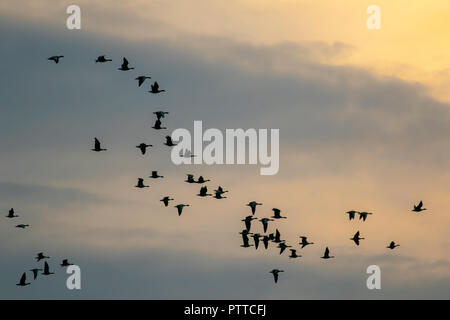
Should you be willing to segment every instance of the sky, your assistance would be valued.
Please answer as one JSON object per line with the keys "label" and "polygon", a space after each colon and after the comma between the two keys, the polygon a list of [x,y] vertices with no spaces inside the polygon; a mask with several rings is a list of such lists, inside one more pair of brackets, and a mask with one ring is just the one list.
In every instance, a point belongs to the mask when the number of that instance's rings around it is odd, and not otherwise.
{"label": "sky", "polygon": [[[0,222],[0,299],[448,299],[450,295],[450,267],[448,231],[450,226],[449,169],[450,114],[448,18],[450,11],[449,1],[377,1],[381,11],[381,30],[368,30],[366,9],[373,2],[359,1],[258,1],[152,1],[80,1],[82,30],[67,30],[66,23],[68,1],[5,1],[0,2],[0,37],[2,41],[0,72],[0,211],[5,215],[12,206],[20,217],[12,220],[5,218]],[[177,128],[192,130],[195,119],[203,121],[203,128],[276,128],[280,130],[280,170],[275,176],[261,176],[257,165],[175,166],[170,159],[170,148],[163,145],[164,137]],[[269,224],[270,233],[277,227],[288,244],[292,244],[303,257],[291,260],[272,245],[267,251],[241,248],[242,219],[251,212],[245,204],[253,200],[262,202],[255,215],[260,218],[272,215],[271,208],[279,208],[288,219]],[[37,266],[35,256],[40,250],[51,256],[49,263],[56,274],[47,278],[41,277],[25,288],[15,286],[23,272]],[[226,199],[198,198],[199,185],[183,183],[188,172],[212,180],[206,184],[211,191],[220,185],[229,191]],[[82,290],[68,290],[64,284],[68,276],[58,264],[65,257],[82,268]],[[139,89],[134,77],[148,74],[168,92],[158,95],[149,95],[147,82]],[[381,266],[381,290],[366,289],[367,269],[371,265]],[[174,207],[164,208],[159,200],[169,194],[179,203],[190,203],[179,218]],[[138,177],[146,177],[155,169],[166,178],[146,181],[151,188],[140,190],[133,187]],[[352,209],[373,212],[366,222],[348,220],[345,212]],[[171,113],[162,121],[168,130],[154,131],[154,111],[164,109]],[[108,151],[97,153],[91,151],[94,136],[99,138]],[[299,250],[298,235],[307,235],[315,244]],[[126,72],[116,70],[125,56],[136,69]],[[155,146],[143,157],[135,146],[143,141]],[[285,270],[276,286],[268,272],[275,268]],[[365,238],[357,248],[349,239],[358,229]],[[412,206],[422,200],[428,210],[421,214],[411,212]],[[326,261],[319,259],[327,245],[336,258]],[[114,61],[95,65],[96,57],[104,54]],[[46,59],[51,55],[65,55],[58,65]],[[385,249],[392,240],[402,245],[394,250]],[[31,224],[25,231],[14,228],[17,223]],[[251,229],[262,233],[261,225],[255,222]]]}

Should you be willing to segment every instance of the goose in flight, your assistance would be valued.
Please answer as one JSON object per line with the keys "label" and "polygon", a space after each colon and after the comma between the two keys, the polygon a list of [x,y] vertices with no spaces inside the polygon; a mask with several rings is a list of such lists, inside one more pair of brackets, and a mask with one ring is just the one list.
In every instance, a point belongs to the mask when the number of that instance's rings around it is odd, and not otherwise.
{"label": "goose in flight", "polygon": [[229,191],[225,190],[220,186],[217,188],[219,189],[213,190],[217,193],[223,194],[227,192]]}
{"label": "goose in flight", "polygon": [[[284,241],[282,240],[281,239],[281,235],[278,229],[276,229],[275,235],[273,237],[272,241],[275,243],[280,243]],[[270,236],[269,237],[270,239]]]}
{"label": "goose in flight", "polygon": [[177,208],[178,214],[180,217],[183,209],[183,208],[189,206],[189,204],[179,204],[173,207]]}
{"label": "goose in flight", "polygon": [[44,267],[44,272],[43,270],[42,275],[50,275],[55,273],[51,272],[50,271],[49,266],[47,262],[45,262]]}
{"label": "goose in flight", "polygon": [[7,216],[6,217],[10,218],[19,217],[17,214],[16,216],[14,210],[12,207],[9,211]]}
{"label": "goose in flight", "polygon": [[143,156],[144,154],[145,156],[146,150],[149,147],[153,147],[153,145],[149,144],[142,143],[137,146],[135,147],[138,148],[139,148]]}
{"label": "goose in flight", "polygon": [[284,217],[280,215],[281,210],[276,208],[273,208],[274,216],[270,217],[276,219],[285,219],[288,217]]}
{"label": "goose in flight", "polygon": [[301,255],[297,255],[296,250],[294,249],[288,249],[291,251],[291,255],[290,253],[289,258],[297,258],[302,257]]}
{"label": "goose in flight", "polygon": [[217,199],[221,199],[228,198],[221,195],[225,192],[220,192],[217,190],[215,190],[215,193],[213,197]]}
{"label": "goose in flight", "polygon": [[262,239],[265,249],[269,248],[268,247],[269,241],[269,237],[266,235],[264,235],[263,237],[263,241]]}
{"label": "goose in flight", "polygon": [[280,242],[278,246],[279,249],[280,247],[280,253],[279,253],[280,255],[284,252],[286,248],[291,247],[293,246],[288,245],[287,246],[285,242]]}
{"label": "goose in flight", "polygon": [[313,242],[309,242],[307,241],[307,237],[305,236],[300,236],[301,240],[302,241],[298,244],[300,244],[303,246],[301,247],[302,249],[306,246],[311,244],[315,244]]}
{"label": "goose in flight", "polygon": [[149,187],[148,185],[144,185],[144,179],[142,178],[138,178],[138,182],[136,186],[134,187],[139,188],[145,188]]}
{"label": "goose in flight", "polygon": [[105,149],[101,148],[101,144],[99,140],[96,138],[94,138],[94,149],[90,149],[93,151],[99,152],[101,151],[105,151],[108,149]]}
{"label": "goose in flight", "polygon": [[156,171],[152,171],[151,177],[150,175],[149,178],[154,178],[152,179],[160,178],[164,178],[164,176],[158,175],[158,172]]}
{"label": "goose in flight", "polygon": [[421,200],[417,206],[415,205],[414,204],[414,208],[411,210],[415,212],[420,212],[428,209],[424,208],[423,207],[423,203]]}
{"label": "goose in flight", "polygon": [[211,196],[213,194],[208,194],[207,192],[207,188],[208,187],[204,186],[200,188],[200,193],[198,194],[197,195],[201,197]]}
{"label": "goose in flight", "polygon": [[139,77],[135,78],[135,80],[138,80],[138,87],[139,87],[143,84],[146,79],[151,79],[151,77],[145,76],[137,76]]}
{"label": "goose in flight", "polygon": [[350,238],[350,240],[353,240],[358,247],[359,245],[359,240],[365,239],[358,236],[360,236],[360,232],[358,230],[353,237],[354,238]]}
{"label": "goose in flight", "polygon": [[353,220],[355,218],[355,214],[360,212],[353,210],[350,211],[348,211],[345,213],[349,215],[349,220]]}
{"label": "goose in flight", "polygon": [[39,268],[36,268],[29,270],[33,272],[33,280],[37,280],[36,279],[38,275],[38,272],[43,270]]}
{"label": "goose in flight", "polygon": [[251,209],[253,216],[255,213],[257,204],[258,205],[262,205],[262,203],[257,203],[256,201],[252,201],[247,204],[246,205],[247,207],[248,205]]}
{"label": "goose in flight", "polygon": [[268,222],[270,221],[274,221],[273,219],[267,218],[261,218],[263,219],[258,220],[262,223],[264,232],[265,233],[267,232]]}
{"label": "goose in flight", "polygon": [[175,199],[168,197],[170,196],[165,196],[164,198],[159,201],[162,201],[164,203],[165,207],[167,207],[169,203],[169,201],[173,200]]}
{"label": "goose in flight", "polygon": [[99,55],[95,61],[97,63],[103,63],[108,62],[113,60],[111,59],[105,58],[105,55],[101,55],[100,57]]}
{"label": "goose in flight", "polygon": [[160,120],[158,118],[155,122],[154,126],[151,128],[157,129],[155,130],[167,129],[166,127],[162,127],[161,124],[162,124]]}
{"label": "goose in flight", "polygon": [[367,221],[366,220],[368,216],[368,215],[372,215],[372,213],[368,212],[358,212],[359,214],[359,220],[363,219],[363,221]]}
{"label": "goose in flight", "polygon": [[37,261],[38,263],[41,260],[45,259],[49,259],[51,257],[47,256],[46,256],[42,253],[44,252],[39,252],[35,258]]}
{"label": "goose in flight", "polygon": [[30,285],[30,283],[27,283],[26,280],[26,273],[25,271],[22,275],[20,280],[19,283],[15,284],[18,286],[23,286]]}
{"label": "goose in flight", "polygon": [[170,147],[175,146],[178,144],[174,144],[172,140],[171,136],[166,136],[165,139],[166,137],[166,142],[164,144]]}
{"label": "goose in flight", "polygon": [[64,259],[60,265],[61,267],[65,267],[73,265],[73,263],[69,263],[68,260],[69,259]]}
{"label": "goose in flight", "polygon": [[197,181],[198,184],[202,184],[206,182],[207,182],[211,181],[208,179],[204,179],[204,178],[203,176],[199,176],[198,180]]}
{"label": "goose in flight", "polygon": [[254,245],[250,245],[249,242],[248,234],[250,233],[246,232],[241,232],[242,236],[243,244],[242,243],[241,247],[247,248],[251,246],[252,246]]}
{"label": "goose in flight", "polygon": [[324,254],[325,255],[320,258],[325,259],[335,258],[334,256],[330,256],[329,254],[330,252],[328,247],[326,247]]}
{"label": "goose in flight", "polygon": [[185,180],[185,182],[190,183],[196,183],[196,181],[194,179],[194,175],[190,174],[187,174],[187,180]]}
{"label": "goose in flight", "polygon": [[15,226],[17,227],[15,228],[20,228],[24,229],[30,226],[27,224],[20,224]]}
{"label": "goose in flight", "polygon": [[155,94],[162,93],[160,92],[165,92],[165,90],[161,90],[159,89],[159,85],[155,80],[154,84],[151,85],[151,90],[148,92]]}
{"label": "goose in flight", "polygon": [[120,68],[118,68],[118,70],[125,71],[131,70],[135,68],[133,67],[128,67],[129,62],[128,61],[124,56],[123,58],[123,62]]}
{"label": "goose in flight", "polygon": [[247,231],[249,232],[251,227],[251,221],[255,219],[258,219],[251,216],[247,216],[246,218],[241,220],[241,221],[245,222],[245,226]]}
{"label": "goose in flight", "polygon": [[275,283],[279,282],[278,281],[279,275],[280,272],[284,272],[284,270],[273,269],[273,270],[268,273],[272,273],[274,278]]}
{"label": "goose in flight", "polygon": [[255,246],[255,249],[258,249],[260,239],[262,236],[258,233],[254,233],[256,234],[253,234],[252,238],[253,238]]}
{"label": "goose in flight", "polygon": [[393,242],[392,240],[389,245],[389,246],[386,247],[392,250],[396,248],[395,247],[401,246],[399,244],[395,244],[394,240]]}
{"label": "goose in flight", "polygon": [[168,114],[169,114],[169,112],[161,111],[157,111],[152,113],[155,114],[158,120],[162,119],[160,118],[165,118],[165,115]]}
{"label": "goose in flight", "polygon": [[48,60],[53,61],[57,64],[58,64],[60,59],[64,57],[63,55],[58,55],[60,56],[53,56],[48,58]]}

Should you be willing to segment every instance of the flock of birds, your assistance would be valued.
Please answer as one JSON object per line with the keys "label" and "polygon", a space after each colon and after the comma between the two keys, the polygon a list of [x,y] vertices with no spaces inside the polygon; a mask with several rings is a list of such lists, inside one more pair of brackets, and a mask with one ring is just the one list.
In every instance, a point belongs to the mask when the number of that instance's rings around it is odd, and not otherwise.
{"label": "flock of birds", "polygon": [[[265,249],[268,249],[270,242],[276,244],[280,255],[288,248],[290,252],[289,258],[291,259],[303,257],[292,246],[287,244],[286,240],[282,240],[280,232],[277,227],[273,233],[267,233],[269,222],[288,218],[281,215],[281,210],[277,208],[272,208],[273,216],[259,219],[262,225],[263,233],[251,233],[252,221],[258,219],[255,215],[257,206],[263,205],[255,201],[252,201],[245,205],[251,208],[251,214],[241,220],[245,224],[245,229],[238,233],[242,235],[242,248],[248,248],[254,246],[257,250],[261,241]],[[228,198],[223,195],[229,191],[220,186],[214,190],[214,194],[208,192],[207,186],[201,186],[200,190],[197,196],[202,197],[207,197],[211,196],[217,199],[221,199]],[[168,128],[162,126],[161,120],[170,112],[164,111],[155,111],[156,119],[153,129],[159,130]],[[358,213],[359,219],[364,221],[373,213],[368,212],[351,210],[347,212],[349,220],[353,220]],[[33,274],[33,279],[36,279],[40,270],[42,275],[53,275],[46,260],[43,268],[34,268],[30,270]],[[211,181],[200,175],[196,181],[193,174],[187,174],[186,183],[195,184],[202,184]],[[108,149],[102,148],[100,140],[94,137],[94,148],[90,150],[97,152],[107,151]],[[129,67],[129,61],[124,57],[121,65],[117,70],[126,71],[133,70],[135,67]],[[155,81],[150,87],[150,93],[155,94],[161,93],[166,91],[160,89],[158,82]],[[307,236],[300,236],[300,250],[309,245],[313,245],[315,242],[309,242]],[[146,154],[148,148],[154,145],[143,143],[136,146],[140,151],[142,155]],[[351,239],[358,247],[364,238],[360,237],[360,233],[358,230]],[[191,206],[188,204],[180,203],[174,206],[177,210],[178,216],[181,216],[184,208]],[[270,271],[276,284],[278,282],[279,274],[285,270],[274,269]],[[151,79],[151,77],[142,75],[135,78],[138,82],[138,87],[141,87],[147,79]],[[26,271],[21,276],[18,286],[25,286],[31,284],[26,281]],[[426,210],[423,206],[423,202],[421,200],[418,205],[414,205],[412,211],[419,212]],[[175,199],[168,195],[159,200],[168,208],[169,202]],[[144,178],[139,177],[137,183],[136,188],[146,188],[150,186],[145,185]],[[330,250],[327,246],[321,259],[327,259],[336,258],[330,254]],[[94,62],[101,63],[111,62],[113,60],[101,55]],[[177,145],[172,140],[170,136],[165,136],[165,145],[171,147]],[[156,171],[153,170],[149,178],[154,179],[165,178]],[[64,56],[59,55],[48,58],[48,60],[54,61],[57,65]],[[50,258],[41,252],[36,257],[37,262]],[[400,245],[392,240],[386,248],[393,250]],[[13,208],[11,208],[6,218],[17,218]],[[182,154],[183,149],[179,154],[185,157],[196,157],[187,150]],[[63,267],[73,265],[65,258],[60,265]],[[15,227],[24,229],[30,226],[27,224],[19,224]],[[253,238],[253,244],[250,244],[250,238]]]}

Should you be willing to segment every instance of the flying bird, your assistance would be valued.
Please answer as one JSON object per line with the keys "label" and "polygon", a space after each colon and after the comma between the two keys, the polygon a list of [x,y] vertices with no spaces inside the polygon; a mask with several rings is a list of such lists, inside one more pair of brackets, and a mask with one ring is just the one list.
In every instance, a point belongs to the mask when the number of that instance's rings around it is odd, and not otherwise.
{"label": "flying bird", "polygon": [[142,178],[138,178],[138,182],[136,186],[134,187],[139,188],[144,188],[149,187],[148,185],[144,185],[144,179]]}
{"label": "flying bird", "polygon": [[395,244],[394,240],[393,242],[392,240],[389,245],[389,246],[386,247],[392,250],[396,248],[395,247],[401,246],[399,244]]}
{"label": "flying bird", "polygon": [[10,218],[19,217],[17,214],[16,216],[14,210],[12,207],[9,211],[7,216],[6,217]]}
{"label": "flying bird", "polygon": [[245,217],[247,218],[240,220],[244,222],[245,222],[245,226],[247,231],[249,232],[251,227],[251,221],[255,219],[257,219],[257,218],[250,216]]}
{"label": "flying bird", "polygon": [[65,267],[73,265],[73,263],[69,263],[68,260],[69,259],[64,259],[60,265],[61,267]]}
{"label": "flying bird", "polygon": [[199,176],[198,180],[197,181],[198,184],[202,184],[206,182],[207,182],[211,181],[208,179],[204,179],[204,178],[203,176]]}
{"label": "flying bird", "polygon": [[248,205],[251,209],[253,216],[255,213],[257,204],[258,205],[262,205],[262,203],[258,203],[254,201],[252,201],[247,204],[246,205],[247,207]]}
{"label": "flying bird", "polygon": [[129,62],[128,61],[124,56],[123,58],[123,62],[120,68],[118,68],[118,70],[125,71],[131,70],[135,68],[133,67],[128,67]]}
{"label": "flying bird", "polygon": [[274,221],[273,219],[267,218],[263,218],[259,220],[263,225],[264,233],[267,232],[268,222],[270,221]]}
{"label": "flying bird", "polygon": [[353,220],[355,218],[355,214],[360,212],[353,210],[350,211],[348,211],[345,213],[349,215],[349,220]]}
{"label": "flying bird", "polygon": [[242,236],[242,238],[243,244],[240,246],[246,248],[252,246],[254,246],[249,244],[249,240],[248,236],[249,234],[248,230],[244,230],[240,233]]}
{"label": "flying bird", "polygon": [[279,282],[278,281],[279,275],[280,272],[284,272],[284,270],[273,269],[273,270],[268,273],[272,273],[274,278],[275,283]]}
{"label": "flying bird", "polygon": [[165,90],[161,90],[159,89],[159,85],[155,80],[154,84],[151,85],[151,91],[149,91],[150,93],[157,94],[163,92],[165,92]]}
{"label": "flying bird", "polygon": [[274,216],[270,217],[276,219],[285,219],[288,217],[284,217],[280,215],[281,210],[276,208],[273,208]]}
{"label": "flying bird", "polygon": [[145,156],[146,150],[149,147],[153,147],[153,145],[149,144],[142,143],[137,146],[135,147],[138,148],[139,148],[143,156],[144,154]]}
{"label": "flying bird", "polygon": [[183,209],[183,208],[189,206],[189,204],[179,204],[175,206],[173,206],[177,208],[178,214],[180,217]]}
{"label": "flying bird", "polygon": [[291,247],[293,246],[288,245],[287,246],[285,242],[280,242],[278,246],[279,249],[280,247],[280,253],[279,253],[280,255],[284,252],[286,248]]}
{"label": "flying bird", "polygon": [[30,226],[27,224],[20,224],[15,226],[17,227],[15,228],[19,228],[26,229],[24,228],[28,227]]}
{"label": "flying bird", "polygon": [[300,244],[303,246],[301,247],[302,249],[306,246],[311,244],[315,244],[313,242],[309,242],[307,241],[307,237],[305,236],[300,236],[301,240],[302,241],[298,244]]}
{"label": "flying bird", "polygon": [[55,273],[51,272],[50,271],[49,266],[47,262],[45,262],[44,267],[44,272],[43,270],[42,275],[50,275]]}
{"label": "flying bird", "polygon": [[359,220],[363,219],[363,221],[367,221],[366,220],[368,216],[368,215],[372,215],[372,213],[368,212],[358,212],[359,214]]}
{"label": "flying bird", "polygon": [[53,61],[57,64],[58,64],[60,59],[64,57],[63,55],[58,55],[60,56],[53,56],[48,58],[48,60]]}
{"label": "flying bird", "polygon": [[99,140],[96,138],[94,138],[94,149],[90,149],[93,151],[99,152],[101,151],[105,151],[108,149],[101,148],[101,144]]}
{"label": "flying bird", "polygon": [[166,142],[164,144],[170,147],[175,146],[178,144],[174,144],[172,140],[171,136],[166,136],[165,139],[166,137]]}
{"label": "flying bird", "polygon": [[138,80],[138,85],[139,87],[143,84],[146,79],[151,79],[151,77],[145,76],[137,76],[139,77],[135,78],[135,80]]}
{"label": "flying bird", "polygon": [[27,283],[26,280],[26,273],[25,271],[22,275],[20,280],[18,284],[15,285],[19,286],[23,286],[30,285],[30,283]]}
{"label": "flying bird", "polygon": [[154,126],[151,128],[157,129],[155,130],[167,129],[166,127],[162,127],[161,124],[162,124],[160,120],[158,118],[155,122]]}
{"label": "flying bird", "polygon": [[187,180],[185,180],[185,182],[190,183],[196,183],[196,181],[194,179],[194,175],[190,174],[187,174]]}
{"label": "flying bird", "polygon": [[[278,229],[276,229],[275,235],[273,237],[272,241],[275,243],[280,243],[284,240],[281,240],[281,235]],[[269,237],[270,239],[270,236]]]}
{"label": "flying bird", "polygon": [[160,119],[165,117],[166,114],[169,114],[169,112],[161,111],[157,111],[152,113],[155,114],[158,120],[160,120]]}
{"label": "flying bird", "polygon": [[424,208],[423,207],[423,203],[421,200],[417,206],[415,205],[414,204],[414,208],[411,210],[415,212],[420,212],[428,209]]}
{"label": "flying bird", "polygon": [[269,248],[268,247],[269,242],[269,238],[266,234],[264,237],[263,235],[263,241],[262,239],[265,249]]}
{"label": "flying bird", "polygon": [[207,192],[207,188],[208,187],[204,186],[200,188],[200,193],[198,194],[197,195],[201,197],[211,196],[213,194],[208,194]]}
{"label": "flying bird", "polygon": [[112,59],[109,59],[105,58],[105,55],[101,55],[100,57],[99,55],[95,61],[97,63],[104,63],[110,61],[112,61]]}
{"label": "flying bird", "polygon": [[154,178],[152,179],[160,178],[164,178],[164,176],[159,175],[157,171],[152,171],[151,177],[150,175],[149,178]]}
{"label": "flying bird", "polygon": [[168,197],[170,196],[165,196],[164,198],[159,201],[162,201],[164,203],[165,207],[167,207],[169,203],[169,201],[173,200],[175,199]]}
{"label": "flying bird", "polygon": [[358,247],[359,245],[359,241],[365,238],[358,237],[360,236],[360,232],[358,230],[353,237],[354,238],[350,238],[350,240],[353,240]]}
{"label": "flying bird", "polygon": [[333,257],[335,256],[330,256],[329,254],[330,252],[328,247],[326,247],[324,254],[325,255],[320,258],[325,259],[335,258]]}
{"label": "flying bird", "polygon": [[302,257],[301,255],[297,255],[296,250],[294,249],[288,249],[291,251],[291,255],[290,253],[289,258],[295,258]]}
{"label": "flying bird", "polygon": [[47,256],[46,256],[42,253],[44,252],[39,252],[35,258],[38,262],[41,260],[45,259],[49,259],[51,257]]}
{"label": "flying bird", "polygon": [[254,233],[256,234],[253,234],[252,238],[253,238],[255,246],[255,249],[258,249],[260,239],[262,236],[258,233]]}

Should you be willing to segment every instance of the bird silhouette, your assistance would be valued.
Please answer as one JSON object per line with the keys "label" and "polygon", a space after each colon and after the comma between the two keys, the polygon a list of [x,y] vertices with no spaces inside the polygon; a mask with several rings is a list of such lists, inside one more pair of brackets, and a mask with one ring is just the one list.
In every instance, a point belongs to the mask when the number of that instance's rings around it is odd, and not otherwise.
{"label": "bird silhouette", "polygon": [[328,247],[326,247],[324,254],[325,255],[320,258],[325,259],[335,258],[333,257],[335,256],[330,256],[329,254],[330,252]]}
{"label": "bird silhouette", "polygon": [[47,262],[45,262],[44,267],[44,271],[40,274],[45,275],[50,275],[55,273],[51,272],[50,271],[49,266]]}
{"label": "bird silhouette", "polygon": [[360,212],[353,210],[350,211],[348,211],[345,213],[349,215],[349,220],[353,220],[355,218],[355,214]]}
{"label": "bird silhouette", "polygon": [[249,232],[247,230],[243,230],[245,231],[241,232],[242,236],[243,245],[242,243],[241,247],[247,248],[251,246],[254,246],[249,244],[249,237],[248,239]]}
{"label": "bird silhouette", "polygon": [[255,249],[258,249],[260,239],[262,236],[258,233],[254,233],[252,237],[254,241]]}
{"label": "bird silhouette", "polygon": [[94,148],[90,150],[98,152],[102,151],[106,151],[108,149],[101,148],[101,144],[99,140],[96,138],[94,138]]}
{"label": "bird silhouette", "polygon": [[35,258],[37,261],[38,263],[41,260],[45,259],[49,259],[51,257],[47,256],[46,256],[42,253],[44,252],[39,252]]}
{"label": "bird silhouette", "polygon": [[21,277],[19,283],[15,284],[18,286],[23,286],[30,285],[30,283],[27,283],[26,280],[26,272],[24,272]]}
{"label": "bird silhouette", "polygon": [[262,203],[257,203],[256,201],[252,201],[247,204],[246,205],[247,207],[248,205],[251,209],[253,216],[255,213],[257,204],[258,205],[262,205]]}
{"label": "bird silhouette", "polygon": [[358,212],[359,214],[359,220],[363,219],[363,221],[367,221],[366,220],[368,216],[368,215],[372,215],[372,213],[368,212]]}
{"label": "bird silhouette", "polygon": [[251,221],[256,219],[258,219],[252,216],[247,216],[246,218],[241,220],[241,221],[245,222],[245,226],[247,231],[249,232],[251,227]]}
{"label": "bird silhouette", "polygon": [[357,246],[359,246],[360,240],[365,239],[360,237],[360,233],[358,230],[353,237],[349,239],[352,240],[353,240]]}
{"label": "bird silhouette", "polygon": [[16,216],[14,210],[12,207],[9,211],[7,216],[5,217],[12,218],[19,217],[17,214]]}
{"label": "bird silhouette", "polygon": [[108,62],[113,60],[111,59],[109,59],[105,58],[105,55],[101,55],[100,57],[99,55],[95,61],[97,63],[103,63]]}
{"label": "bird silhouette", "polygon": [[189,204],[179,204],[173,207],[177,208],[178,214],[180,217],[183,209],[183,208],[189,206]]}
{"label": "bird silhouette", "polygon": [[269,248],[268,247],[269,241],[269,237],[266,235],[264,235],[263,237],[263,241],[262,239],[265,249]]}
{"label": "bird silhouette", "polygon": [[194,175],[190,174],[187,174],[187,180],[185,180],[185,182],[190,183],[196,183],[196,181],[194,179]]}
{"label": "bird silhouette", "polygon": [[144,179],[142,178],[138,178],[138,182],[136,186],[134,187],[139,188],[144,188],[149,187],[148,185],[144,185]]}
{"label": "bird silhouette", "polygon": [[306,246],[311,244],[315,244],[313,242],[309,242],[307,241],[307,237],[305,236],[300,236],[301,240],[302,241],[298,244],[300,244],[303,246],[301,247],[302,249]]}
{"label": "bird silhouette", "polygon": [[175,199],[168,197],[170,196],[165,196],[164,198],[159,201],[162,201],[164,203],[165,207],[167,207],[169,203],[169,201],[173,200]]}
{"label": "bird silhouette", "polygon": [[48,60],[53,61],[57,64],[58,64],[60,59],[64,57],[63,55],[58,55],[60,56],[53,56],[48,58]]}
{"label": "bird silhouette", "polygon": [[219,199],[220,199],[227,198],[222,196],[224,193],[229,192],[226,190],[222,190],[224,189],[220,186],[219,185],[218,189],[214,190],[215,193],[214,198]]}
{"label": "bird silhouette", "polygon": [[424,208],[423,207],[423,203],[421,200],[417,206],[415,205],[414,204],[414,208],[411,210],[415,212],[420,212],[428,209]]}
{"label": "bird silhouette", "polygon": [[295,258],[302,257],[301,255],[297,255],[296,250],[294,249],[288,249],[291,251],[291,255],[290,253],[289,258]]}
{"label": "bird silhouette", "polygon": [[201,187],[200,190],[199,194],[196,195],[202,197],[210,196],[213,194],[208,194],[207,191],[207,187],[205,186]]}
{"label": "bird silhouette", "polygon": [[293,246],[288,245],[287,246],[285,242],[280,242],[278,246],[279,249],[280,247],[280,251],[279,253],[280,255],[284,252],[286,248],[291,247]]}
{"label": "bird silhouette", "polygon": [[[272,238],[271,240],[275,243],[280,243],[284,240],[281,240],[281,235],[278,229],[276,229],[275,234]],[[270,234],[269,237],[270,239]]]}
{"label": "bird silhouette", "polygon": [[280,215],[281,211],[280,209],[274,208],[273,207],[274,216],[270,217],[276,219],[285,219],[288,217],[284,217]]}
{"label": "bird silhouette", "polygon": [[278,281],[279,275],[280,272],[284,272],[284,270],[273,269],[273,270],[268,273],[272,273],[274,278],[275,283],[279,282]]}
{"label": "bird silhouette", "polygon": [[262,223],[264,232],[265,233],[267,232],[268,222],[270,221],[274,221],[273,219],[267,218],[263,218],[259,220]]}
{"label": "bird silhouette", "polygon": [[73,265],[73,263],[69,263],[68,260],[69,259],[64,259],[60,265],[61,267],[65,267]]}
{"label": "bird silhouette", "polygon": [[19,228],[24,229],[30,226],[27,224],[19,224],[15,226],[17,227],[15,228]]}
{"label": "bird silhouette", "polygon": [[164,144],[170,147],[175,146],[178,144],[174,144],[172,140],[171,136],[166,136],[165,139],[166,137],[166,142]]}
{"label": "bird silhouette", "polygon": [[33,280],[37,280],[36,279],[38,275],[38,272],[43,270],[39,268],[36,268],[29,270],[33,272]]}
{"label": "bird silhouette", "polygon": [[157,111],[152,113],[155,114],[158,120],[162,119],[160,118],[165,118],[165,115],[168,114],[169,114],[169,112],[161,111]]}
{"label": "bird silhouette", "polygon": [[162,124],[160,120],[158,118],[155,122],[154,126],[151,128],[157,129],[155,130],[167,129],[166,127],[162,127],[161,124]]}
{"label": "bird silhouette", "polygon": [[164,176],[159,175],[157,171],[152,171],[151,177],[150,175],[149,178],[157,179],[158,178],[164,178]]}
{"label": "bird silhouette", "polygon": [[146,79],[151,79],[151,77],[147,76],[137,76],[139,77],[135,78],[135,80],[138,80],[138,87],[139,87],[143,84]]}
{"label": "bird silhouette", "polygon": [[135,147],[138,148],[139,148],[143,156],[144,154],[145,156],[146,150],[149,147],[153,147],[153,145],[149,144],[142,143],[137,146]]}
{"label": "bird silhouette", "polygon": [[197,181],[198,184],[202,184],[206,182],[207,182],[211,181],[208,179],[204,179],[204,178],[203,176],[199,176],[198,180]]}
{"label": "bird silhouette", "polygon": [[386,247],[392,250],[396,248],[395,247],[401,246],[399,244],[395,244],[394,240],[393,242],[392,240],[389,245],[389,246]]}
{"label": "bird silhouette", "polygon": [[129,63],[127,59],[124,56],[123,58],[123,62],[120,68],[118,68],[118,70],[125,71],[131,70],[135,68],[133,67],[128,67]]}
{"label": "bird silhouette", "polygon": [[158,82],[155,81],[154,84],[151,85],[151,90],[149,92],[153,94],[157,94],[163,92],[165,92],[165,90],[161,90],[160,91]]}

